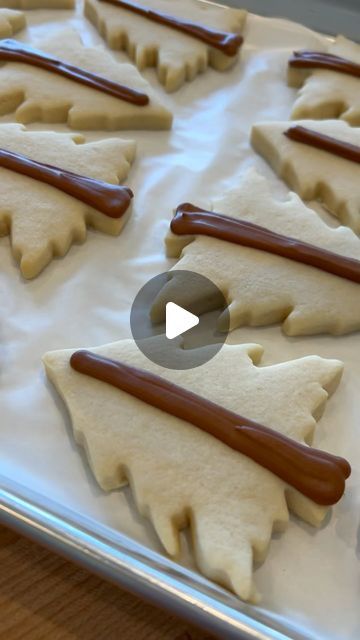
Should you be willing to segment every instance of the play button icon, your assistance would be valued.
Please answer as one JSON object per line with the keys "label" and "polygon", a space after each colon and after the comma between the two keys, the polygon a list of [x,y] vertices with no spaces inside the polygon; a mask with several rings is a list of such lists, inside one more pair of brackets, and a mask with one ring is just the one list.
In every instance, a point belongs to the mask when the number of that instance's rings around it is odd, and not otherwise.
{"label": "play button icon", "polygon": [[166,305],[166,337],[171,340],[186,332],[199,324],[199,317],[195,315],[173,302],[168,302]]}
{"label": "play button icon", "polygon": [[216,355],[226,340],[229,328],[229,317],[227,301],[219,288],[207,278],[197,273],[185,270],[174,270],[158,275],[148,281],[140,290],[135,298],[131,309],[130,322],[133,337],[138,347],[147,358],[158,365],[172,369],[188,369],[200,366]]}

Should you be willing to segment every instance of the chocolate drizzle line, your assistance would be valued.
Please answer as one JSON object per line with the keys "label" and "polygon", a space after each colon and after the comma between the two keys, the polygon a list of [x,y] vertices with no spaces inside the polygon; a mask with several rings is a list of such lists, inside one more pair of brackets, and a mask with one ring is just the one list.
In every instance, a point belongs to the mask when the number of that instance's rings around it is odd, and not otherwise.
{"label": "chocolate drizzle line", "polygon": [[301,126],[293,126],[283,133],[290,139],[328,152],[348,160],[360,164],[360,146],[354,145],[350,143],[339,140],[327,135],[306,128]]}
{"label": "chocolate drizzle line", "polygon": [[0,41],[0,61],[16,62],[28,64],[62,76],[122,100],[138,106],[146,106],[149,102],[149,97],[145,94],[122,85],[118,84],[103,77],[49,56],[48,55],[29,46],[15,40],[8,39]]}
{"label": "chocolate drizzle line", "polygon": [[228,32],[218,31],[209,27],[163,13],[159,11],[155,11],[141,5],[130,0],[99,0],[102,2],[106,2],[122,9],[128,10],[157,23],[167,26],[191,36],[221,51],[226,55],[231,57],[236,55],[240,46],[243,42],[243,37],[239,34]]}
{"label": "chocolate drizzle line", "polygon": [[200,209],[188,202],[178,207],[170,225],[172,232],[178,235],[204,235],[270,253],[312,266],[332,274],[360,283],[360,261],[339,255],[293,238],[287,237],[250,222],[233,218],[217,213]]}
{"label": "chocolate drizzle line", "polygon": [[215,437],[233,449],[247,456],[276,475],[285,482],[319,504],[328,505],[336,503],[345,491],[345,479],[351,474],[351,468],[348,462],[344,459],[299,443],[265,426],[241,416],[151,373],[87,351],[77,351],[71,356],[70,365],[76,371],[111,385],[167,413],[190,423]]}
{"label": "chocolate drizzle line", "polygon": [[0,148],[0,167],[10,170],[50,185],[60,190],[94,208],[112,218],[120,218],[128,208],[133,194],[129,188],[119,185],[114,185],[95,179],[76,174],[54,166],[41,163],[22,155]]}
{"label": "chocolate drizzle line", "polygon": [[330,70],[354,76],[360,78],[360,64],[339,56],[327,53],[312,51],[305,51],[295,51],[289,61],[289,66],[296,68],[318,68]]}

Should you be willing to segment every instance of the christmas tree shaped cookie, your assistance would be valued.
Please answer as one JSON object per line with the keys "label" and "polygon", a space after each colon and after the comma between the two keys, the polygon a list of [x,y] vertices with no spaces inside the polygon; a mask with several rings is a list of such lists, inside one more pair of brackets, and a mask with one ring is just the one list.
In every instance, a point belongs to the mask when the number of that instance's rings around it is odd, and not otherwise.
{"label": "christmas tree shaped cookie", "polygon": [[104,37],[111,48],[126,50],[140,70],[149,67],[156,67],[159,80],[169,92],[177,90],[186,81],[191,81],[200,73],[204,72],[208,66],[220,71],[230,68],[237,61],[242,40],[241,34],[245,26],[246,16],[245,11],[208,3],[200,0],[125,0],[85,0],[85,14]]}
{"label": "christmas tree shaped cookie", "polygon": [[[186,304],[189,305],[189,293],[183,291],[178,275],[180,269],[196,272],[208,278],[221,289],[229,304],[231,330],[243,325],[264,325],[283,321],[283,330],[289,335],[315,334],[321,332],[340,334],[360,329],[360,240],[346,227],[330,228],[291,191],[284,199],[275,198],[270,182],[252,170],[240,180],[239,186],[211,204],[210,209],[218,215],[187,205],[180,205],[171,225],[166,241],[168,257],[180,258],[174,267],[175,272],[153,303],[152,314],[153,319],[162,319],[167,301],[174,300],[179,306],[183,304],[182,295],[187,295]],[[351,274],[358,281],[337,275],[330,268],[340,266],[349,259],[354,270]],[[329,261],[330,271],[315,267],[305,260],[308,255],[317,260],[319,250]],[[292,248],[297,255],[290,256]],[[296,261],[302,256],[304,261]],[[260,242],[256,249],[256,241]]]}
{"label": "christmas tree shaped cookie", "polygon": [[118,184],[127,176],[135,151],[135,144],[130,141],[111,139],[85,144],[85,138],[78,134],[62,134],[51,132],[29,132],[19,124],[5,124],[0,126],[0,236],[10,235],[12,252],[25,278],[32,278],[38,275],[55,256],[64,256],[74,242],[85,242],[87,225],[111,235],[119,234],[128,217],[132,191]]}
{"label": "christmas tree shaped cookie", "polygon": [[[47,374],[64,400],[71,417],[75,438],[85,449],[95,477],[104,490],[111,491],[129,483],[140,514],[150,518],[167,552],[174,557],[179,553],[179,530],[190,525],[197,564],[205,575],[233,590],[244,600],[254,600],[253,563],[265,558],[272,531],[286,528],[289,509],[311,524],[320,525],[327,512],[327,506],[341,497],[350,468],[347,461],[305,446],[312,441],[316,424],[329,393],[335,389],[341,375],[341,362],[312,356],[272,366],[260,367],[262,348],[257,345],[225,345],[215,357],[202,366],[189,370],[170,370],[151,363],[129,339],[93,349],[89,352],[58,351],[45,354],[44,361]],[[295,484],[304,482],[304,493],[281,477],[289,471]],[[285,449],[290,457],[272,473],[266,465],[277,465]],[[300,456],[294,465],[290,464],[295,448]],[[267,435],[258,439],[260,431],[266,428]],[[268,449],[276,442],[277,451]],[[217,431],[216,437],[206,429]],[[247,446],[246,456],[240,449]]]}
{"label": "christmas tree shaped cookie", "polygon": [[339,117],[354,126],[360,126],[360,45],[339,35],[334,42],[330,44],[327,52],[305,51],[296,51],[289,60],[288,75],[288,84],[293,87],[301,87],[293,108],[291,116],[294,119],[312,118],[314,119],[335,118]]}
{"label": "christmas tree shaped cookie", "polygon": [[22,123],[43,122],[49,123],[64,122],[71,128],[82,129],[166,129],[170,127],[172,118],[170,112],[163,107],[148,83],[142,77],[133,65],[117,63],[110,54],[101,48],[84,47],[78,34],[70,29],[66,29],[39,44],[35,49],[23,43],[12,40],[5,40],[0,43],[0,95],[0,115],[15,112],[16,120]]}
{"label": "christmas tree shaped cookie", "polygon": [[0,9],[0,38],[5,38],[10,36],[14,34],[22,29],[26,26],[26,21],[25,17],[23,13],[19,11],[15,11],[8,9]]}
{"label": "christmas tree shaped cookie", "polygon": [[75,0],[0,0],[0,6],[8,7],[11,8],[28,10],[33,9],[73,9],[75,6]]}
{"label": "christmas tree shaped cookie", "polygon": [[326,120],[322,121],[305,120],[290,122],[267,122],[255,124],[252,129],[251,142],[256,151],[262,155],[281,178],[305,200],[319,200],[341,223],[351,227],[356,233],[360,235],[360,128],[351,128],[347,123],[337,120]]}

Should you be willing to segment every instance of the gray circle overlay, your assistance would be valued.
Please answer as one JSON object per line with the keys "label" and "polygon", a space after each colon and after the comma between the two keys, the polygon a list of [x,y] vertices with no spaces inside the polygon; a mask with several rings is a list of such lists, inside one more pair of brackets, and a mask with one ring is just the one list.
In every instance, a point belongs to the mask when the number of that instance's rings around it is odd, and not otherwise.
{"label": "gray circle overlay", "polygon": [[[180,270],[174,270],[157,275],[148,281],[139,291],[132,305],[130,319],[132,335],[138,347],[145,356],[154,363],[163,367],[180,370],[195,368],[204,364],[217,354],[225,342],[229,331],[229,314],[227,302],[221,290],[209,279],[192,271]],[[166,303],[173,302],[199,317],[199,324],[176,338],[168,339],[165,334]]]}

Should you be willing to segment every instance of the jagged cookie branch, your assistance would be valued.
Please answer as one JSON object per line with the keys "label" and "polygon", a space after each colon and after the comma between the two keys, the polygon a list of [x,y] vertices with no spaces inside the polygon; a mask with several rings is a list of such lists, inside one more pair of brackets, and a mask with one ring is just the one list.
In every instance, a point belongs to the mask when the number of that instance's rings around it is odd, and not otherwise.
{"label": "jagged cookie branch", "polygon": [[37,50],[16,41],[2,43],[0,50],[0,57],[6,62],[0,66],[0,115],[15,112],[17,120],[25,124],[33,122],[65,122],[68,126],[78,129],[170,129],[172,118],[170,112],[163,106],[150,86],[132,65],[119,63],[107,52],[99,48],[84,47],[78,34],[72,30],[66,29],[37,45]]}
{"label": "jagged cookie branch", "polygon": [[[359,279],[360,257],[360,241],[349,229],[329,227],[293,193],[282,199],[275,197],[271,185],[264,177],[252,171],[239,179],[238,187],[210,205],[217,212],[206,218],[210,227],[206,236],[201,228],[196,234],[196,225],[184,226],[181,216],[175,216],[166,240],[168,256],[179,259],[174,267],[175,273],[160,292],[154,302],[152,312],[154,317],[161,317],[166,303],[172,299],[181,305],[186,294],[186,304],[191,304],[190,293],[183,290],[178,275],[181,270],[193,271],[209,278],[221,289],[229,304],[231,330],[243,325],[265,325],[283,321],[283,330],[290,335],[301,335],[324,332],[339,334],[360,329],[360,288]],[[223,234],[221,221],[227,222],[229,217],[231,223],[231,233],[239,234],[238,220],[246,222],[245,237],[232,241],[227,228]],[[274,243],[274,237],[281,240],[281,255],[270,246]],[[255,225],[255,237],[248,237]],[[270,250],[266,250],[266,242]]]}
{"label": "jagged cookie branch", "polygon": [[150,66],[156,67],[159,79],[168,91],[174,91],[181,87],[185,81],[191,81],[209,66],[219,70],[229,69],[236,62],[246,19],[246,12],[196,0],[145,0],[120,2],[114,1],[85,0],[84,8],[85,14],[103,36],[111,48],[126,50],[140,70]]}
{"label": "jagged cookie branch", "polygon": [[[59,351],[46,354],[44,360],[47,373],[65,402],[70,414],[76,440],[84,447],[96,478],[103,489],[112,490],[129,482],[139,511],[151,520],[167,552],[173,556],[179,553],[178,531],[189,524],[191,528],[197,563],[204,574],[230,588],[245,600],[254,599],[253,562],[265,557],[273,530],[283,530],[288,520],[288,507],[312,524],[320,524],[328,509],[315,503],[285,483],[269,471],[192,424],[140,400],[126,392],[73,370],[69,362],[74,351]],[[263,349],[255,345],[225,345],[215,357],[204,365],[191,370],[172,370],[159,367],[145,358],[132,341],[123,341],[93,349],[91,353],[147,371],[198,396],[230,411],[267,426],[297,442],[311,442],[316,423],[313,416],[319,417],[328,395],[337,386],[342,370],[341,363],[313,356],[272,366],[258,367]]]}
{"label": "jagged cookie branch", "polygon": [[[251,139],[254,149],[263,156],[279,176],[306,201],[319,200],[333,215],[360,235],[360,189],[359,174],[360,128],[352,128],[347,123],[337,120],[304,120],[291,122],[264,122],[255,124],[252,129]],[[333,145],[323,146],[305,143],[304,136],[297,136],[296,140],[287,132],[299,129],[313,134],[313,140],[317,135],[318,141],[325,136]],[[343,148],[343,157],[335,150]],[[348,154],[352,148],[352,157]]]}
{"label": "jagged cookie branch", "polygon": [[[0,9],[0,38],[5,38],[11,36],[16,33],[22,29],[26,26],[26,21],[25,16],[22,12],[4,8],[5,9]],[[6,5],[9,6],[9,4]]]}
{"label": "jagged cookie branch", "polygon": [[312,118],[312,119],[341,118],[353,126],[360,126],[360,45],[339,35],[334,42],[330,44],[327,52],[299,51],[294,53],[289,60],[288,77],[288,84],[293,87],[300,88],[299,92],[292,110],[291,117],[295,119]]}
{"label": "jagged cookie branch", "polygon": [[129,205],[132,195],[130,189],[118,185],[125,178],[135,155],[135,143],[114,139],[84,144],[85,140],[80,134],[72,135],[49,132],[30,132],[20,125],[0,125],[0,235],[11,235],[11,246],[14,257],[19,262],[22,275],[26,278],[32,278],[39,274],[54,256],[64,256],[73,242],[84,242],[86,238],[86,226],[90,225],[99,230],[114,235],[120,233],[129,215]]}

